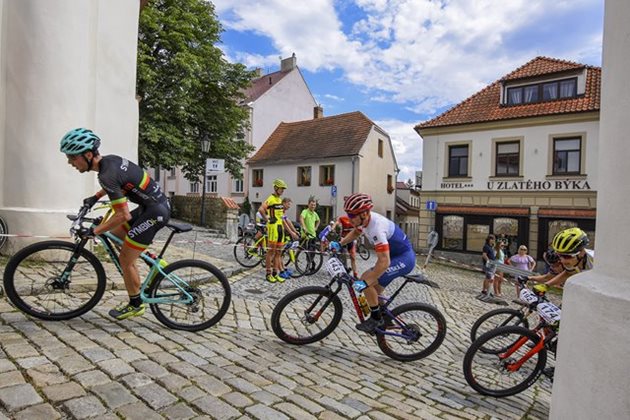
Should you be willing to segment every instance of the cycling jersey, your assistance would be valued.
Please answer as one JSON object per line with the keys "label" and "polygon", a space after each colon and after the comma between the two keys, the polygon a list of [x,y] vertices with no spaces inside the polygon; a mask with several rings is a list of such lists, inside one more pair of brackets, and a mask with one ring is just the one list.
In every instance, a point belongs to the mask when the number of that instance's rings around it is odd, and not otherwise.
{"label": "cycling jersey", "polygon": [[341,228],[341,236],[344,237],[353,230],[354,230],[354,227],[351,222],[348,216],[340,216],[338,219],[339,224],[340,222]]}
{"label": "cycling jersey", "polygon": [[267,198],[265,202],[267,205],[267,225],[274,224],[282,224],[282,217],[284,213],[284,207],[282,203],[282,199],[278,196],[272,194]]}

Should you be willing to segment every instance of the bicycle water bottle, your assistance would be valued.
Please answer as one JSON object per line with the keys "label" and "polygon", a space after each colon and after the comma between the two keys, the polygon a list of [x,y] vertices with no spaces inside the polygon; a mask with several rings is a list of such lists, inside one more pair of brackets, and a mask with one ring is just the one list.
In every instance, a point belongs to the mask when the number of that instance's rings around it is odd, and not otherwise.
{"label": "bicycle water bottle", "polygon": [[364,316],[367,316],[370,312],[370,308],[366,298],[364,294],[362,293],[361,293],[358,298],[359,305]]}

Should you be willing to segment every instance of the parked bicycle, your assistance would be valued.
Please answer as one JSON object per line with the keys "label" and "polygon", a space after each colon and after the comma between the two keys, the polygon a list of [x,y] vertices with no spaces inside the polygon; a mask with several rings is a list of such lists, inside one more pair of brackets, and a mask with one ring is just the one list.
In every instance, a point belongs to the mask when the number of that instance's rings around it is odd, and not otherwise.
{"label": "parked bicycle", "polygon": [[[290,344],[301,345],[313,343],[323,339],[332,333],[339,324],[343,313],[343,307],[339,294],[344,287],[348,290],[355,311],[361,323],[369,313],[369,308],[362,293],[358,298],[352,285],[359,280],[353,276],[334,253],[326,262],[325,266],[331,279],[327,286],[308,286],[292,291],[281,299],[274,307],[271,318],[271,326],[277,337]],[[375,334],[378,346],[384,354],[396,360],[407,361],[419,360],[432,354],[442,343],[446,334],[446,320],[439,310],[430,305],[416,302],[408,303],[392,308],[393,301],[409,283],[436,285],[421,274],[404,276],[405,282],[389,297],[379,297],[382,308],[385,326],[376,330]]]}
{"label": "parked bicycle", "polygon": [[[93,218],[86,217],[90,207],[82,206],[77,215],[67,216],[73,222],[70,230],[75,239],[75,243],[55,240],[36,243],[21,250],[9,260],[4,273],[4,286],[8,298],[17,308],[30,315],[45,320],[65,320],[82,315],[94,307],[103,296],[106,286],[106,275],[103,265],[97,256],[86,248],[90,240],[76,235],[85,223],[94,227],[110,216],[112,212],[111,206],[105,216]],[[147,303],[158,320],[170,328],[192,331],[205,329],[219,322],[228,310],[231,298],[231,289],[226,276],[217,268],[208,262],[192,259],[186,259],[166,264],[162,257],[175,234],[189,231],[193,228],[189,225],[170,223],[165,226],[172,231],[160,253],[155,255],[146,250],[139,257],[151,268],[141,285],[141,299]],[[122,275],[117,252],[124,241],[108,232],[95,237]]]}
{"label": "parked bicycle", "polygon": [[9,232],[7,224],[4,219],[0,216],[0,250],[4,247],[7,242],[8,238],[7,236],[4,236],[9,234]]}
{"label": "parked bicycle", "polygon": [[[545,370],[549,350],[555,355],[561,311],[557,306],[547,300],[544,295],[535,293],[525,287],[520,293],[521,300],[535,306],[540,318],[538,325],[532,330],[521,326],[509,325],[497,328],[487,332],[474,341],[465,354],[463,365],[465,379],[470,386],[481,394],[497,397],[503,397],[513,395],[523,391],[532,385]],[[553,379],[552,373],[547,374]]]}
{"label": "parked bicycle", "polygon": [[357,249],[357,254],[364,260],[368,260],[370,257],[370,251],[368,247],[367,247],[365,243],[365,239],[362,235],[357,241],[356,245]]}

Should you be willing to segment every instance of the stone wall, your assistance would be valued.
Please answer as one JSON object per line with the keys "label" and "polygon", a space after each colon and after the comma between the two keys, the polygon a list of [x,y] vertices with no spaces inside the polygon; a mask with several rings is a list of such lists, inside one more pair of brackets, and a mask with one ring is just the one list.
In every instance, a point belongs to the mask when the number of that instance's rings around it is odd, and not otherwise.
{"label": "stone wall", "polygon": [[[230,240],[236,239],[237,234],[238,210],[227,208],[221,198],[217,197],[205,197],[205,222],[204,226],[213,229],[220,231],[226,234]],[[195,196],[175,196],[171,198],[172,212],[172,217],[196,225],[201,225],[201,197]]]}

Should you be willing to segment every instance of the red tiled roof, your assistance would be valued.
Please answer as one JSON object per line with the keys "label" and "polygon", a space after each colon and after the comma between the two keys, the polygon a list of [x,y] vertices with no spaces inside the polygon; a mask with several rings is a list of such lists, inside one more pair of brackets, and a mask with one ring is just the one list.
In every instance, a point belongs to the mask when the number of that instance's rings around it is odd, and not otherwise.
{"label": "red tiled roof", "polygon": [[[419,124],[414,128],[419,132],[423,129],[521,118],[596,111],[600,110],[601,76],[601,68],[547,57],[537,57],[453,107],[449,110],[434,118]],[[534,78],[544,75],[552,75],[579,70],[579,69],[587,68],[585,94],[576,98],[566,99],[530,104],[505,106],[500,104],[500,94],[503,82]]]}
{"label": "red tiled roof", "polygon": [[396,189],[403,190],[408,190],[410,189],[405,182],[399,181],[397,181],[396,184]]}
{"label": "red tiled roof", "polygon": [[252,102],[256,100],[260,97],[287,75],[291,70],[287,71],[279,71],[265,75],[259,78],[252,80],[252,83],[249,88],[246,89],[244,93],[245,96],[244,103]]}
{"label": "red tiled roof", "polygon": [[375,124],[361,112],[355,112],[291,123],[281,123],[254,156],[249,160],[248,164],[277,163],[290,161],[349,156],[358,154]]}
{"label": "red tiled roof", "polygon": [[225,197],[221,197],[221,199],[226,208],[231,209],[239,209],[239,205],[231,198]]}

